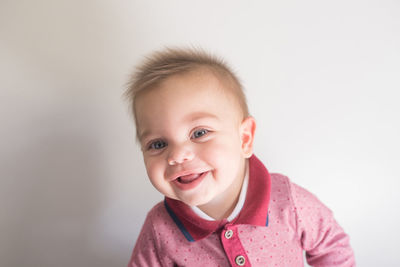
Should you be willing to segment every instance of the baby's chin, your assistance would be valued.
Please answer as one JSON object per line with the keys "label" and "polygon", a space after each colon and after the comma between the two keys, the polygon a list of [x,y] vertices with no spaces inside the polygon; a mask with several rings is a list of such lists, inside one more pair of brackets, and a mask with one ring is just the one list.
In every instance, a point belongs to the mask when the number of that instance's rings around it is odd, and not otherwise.
{"label": "baby's chin", "polygon": [[176,199],[184,203],[189,206],[194,206],[198,207],[204,205],[205,203],[206,205],[208,201],[195,199],[195,200],[178,199]]}
{"label": "baby's chin", "polygon": [[194,206],[199,207],[205,205],[211,201],[211,199],[209,199],[205,196],[201,196],[201,197],[198,196],[190,198],[188,197],[180,198],[176,196],[173,196],[169,198],[171,198],[182,202],[189,206]]}

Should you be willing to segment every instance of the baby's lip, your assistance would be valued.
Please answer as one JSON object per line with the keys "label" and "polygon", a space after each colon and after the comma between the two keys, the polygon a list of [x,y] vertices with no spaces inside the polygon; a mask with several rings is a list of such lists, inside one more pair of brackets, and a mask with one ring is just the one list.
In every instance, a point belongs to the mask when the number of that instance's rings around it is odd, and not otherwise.
{"label": "baby's lip", "polygon": [[193,173],[191,174],[180,176],[171,182],[176,188],[183,191],[192,190],[201,184],[201,183],[205,178],[209,172],[207,171],[205,172]]}
{"label": "baby's lip", "polygon": [[189,182],[196,179],[202,175],[204,173],[208,171],[206,170],[189,170],[185,171],[182,171],[174,174],[170,177],[169,181],[174,181],[178,179],[181,179],[179,180],[185,182]]}
{"label": "baby's lip", "polygon": [[185,184],[187,184],[195,180],[200,177],[203,173],[200,173],[196,174],[191,174],[183,176],[178,177],[178,182]]}

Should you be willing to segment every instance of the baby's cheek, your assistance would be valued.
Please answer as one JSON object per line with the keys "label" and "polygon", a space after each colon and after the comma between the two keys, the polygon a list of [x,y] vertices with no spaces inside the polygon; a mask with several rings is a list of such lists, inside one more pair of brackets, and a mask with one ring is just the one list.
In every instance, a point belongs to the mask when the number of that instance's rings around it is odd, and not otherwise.
{"label": "baby's cheek", "polygon": [[156,183],[159,178],[156,178],[160,176],[160,171],[161,171],[159,166],[158,166],[157,162],[150,160],[145,160],[145,165],[148,177],[149,177],[153,184]]}
{"label": "baby's cheek", "polygon": [[151,176],[151,169],[152,171],[151,165],[152,165],[150,161],[145,159],[144,161],[146,170],[149,177]]}
{"label": "baby's cheek", "polygon": [[226,153],[226,148],[223,146],[215,142],[213,143],[208,144],[200,149],[197,153],[199,156],[204,157],[210,160],[215,161],[213,160],[218,160],[222,155]]}
{"label": "baby's cheek", "polygon": [[207,147],[207,153],[210,155],[217,156],[215,157],[226,156],[231,157],[241,152],[240,151],[241,144],[233,140],[225,139],[227,140],[217,140],[213,142],[210,143]]}

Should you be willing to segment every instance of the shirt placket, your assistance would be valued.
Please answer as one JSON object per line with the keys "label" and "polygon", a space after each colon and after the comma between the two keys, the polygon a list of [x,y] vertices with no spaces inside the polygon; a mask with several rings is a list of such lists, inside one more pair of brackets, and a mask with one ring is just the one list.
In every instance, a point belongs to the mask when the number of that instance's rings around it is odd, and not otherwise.
{"label": "shirt placket", "polygon": [[230,262],[231,266],[243,266],[247,267],[251,266],[250,262],[244,248],[243,247],[240,239],[238,233],[237,226],[230,224],[226,224],[221,232],[221,240],[226,254]]}

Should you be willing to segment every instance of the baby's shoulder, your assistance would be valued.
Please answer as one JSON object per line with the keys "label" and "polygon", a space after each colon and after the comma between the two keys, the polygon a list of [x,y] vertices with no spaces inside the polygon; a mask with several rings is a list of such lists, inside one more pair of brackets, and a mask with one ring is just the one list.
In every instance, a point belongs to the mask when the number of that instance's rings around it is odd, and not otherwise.
{"label": "baby's shoulder", "polygon": [[287,176],[277,173],[271,173],[271,185],[270,202],[272,205],[277,204],[282,208],[281,206],[291,207],[295,209],[298,206],[302,208],[307,207],[311,209],[318,209],[323,205],[317,197],[312,193],[306,189],[292,182]]}
{"label": "baby's shoulder", "polygon": [[275,207],[280,209],[284,207],[288,207],[292,206],[292,196],[291,183],[288,177],[282,174],[278,173],[271,173],[270,175],[271,179],[270,202],[270,208],[275,206]]}
{"label": "baby's shoulder", "polygon": [[286,176],[280,173],[270,173],[271,181],[271,182],[276,184],[287,185],[288,182],[290,182],[289,178]]}
{"label": "baby's shoulder", "polygon": [[319,201],[312,193],[300,186],[294,183],[286,176],[282,174],[278,173],[271,173],[271,182],[270,201],[270,205],[275,206],[280,209],[285,208],[290,208],[292,209],[299,205],[307,205],[307,203],[314,203]]}
{"label": "baby's shoulder", "polygon": [[291,188],[291,183],[290,179],[286,176],[282,174],[278,173],[272,173],[270,174],[271,180],[271,195],[283,196],[284,195],[290,194]]}
{"label": "baby's shoulder", "polygon": [[285,193],[290,199],[292,197],[297,198],[299,194],[300,195],[312,195],[311,193],[302,187],[293,182],[286,176],[282,174],[278,173],[272,173],[270,174],[271,178],[271,195],[276,195],[281,196],[283,197]]}
{"label": "baby's shoulder", "polygon": [[165,208],[164,201],[160,201],[151,208],[147,215],[147,218],[152,221],[152,223],[162,222],[168,214],[167,213]]}

